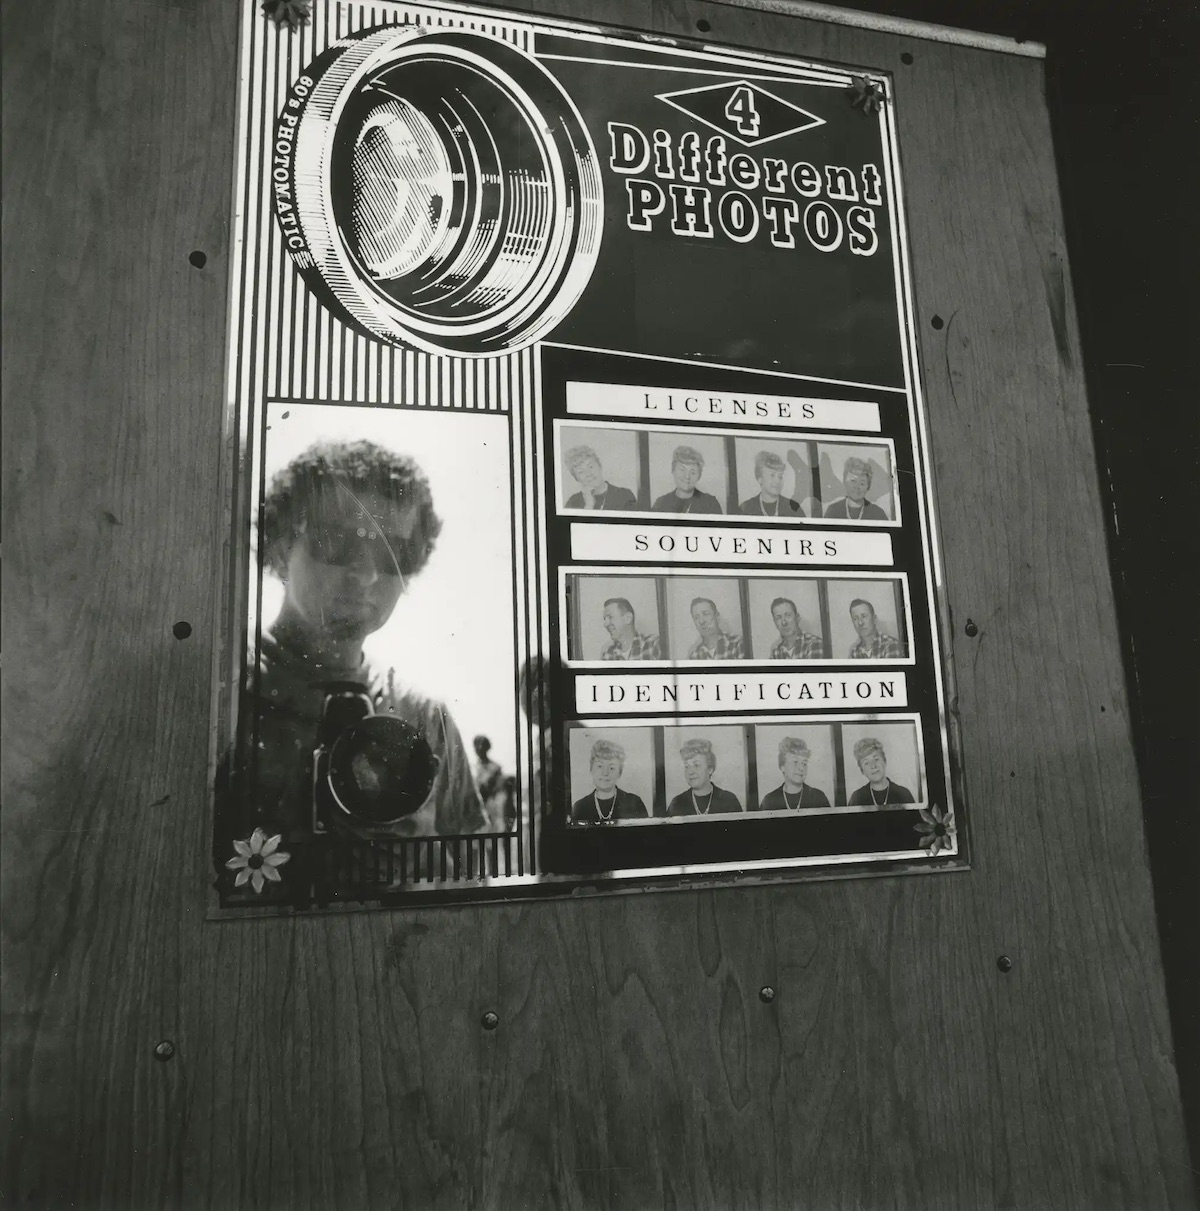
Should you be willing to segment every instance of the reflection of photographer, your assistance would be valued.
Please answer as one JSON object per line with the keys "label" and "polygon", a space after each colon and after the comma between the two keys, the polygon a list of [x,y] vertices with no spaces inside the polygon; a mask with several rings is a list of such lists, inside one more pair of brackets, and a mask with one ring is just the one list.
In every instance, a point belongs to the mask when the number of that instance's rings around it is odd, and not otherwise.
{"label": "reflection of photographer", "polygon": [[264,565],[281,579],[286,593],[278,617],[262,631],[256,674],[252,669],[249,685],[257,744],[243,773],[248,799],[261,810],[264,823],[290,840],[302,840],[333,825],[367,837],[470,833],[484,827],[485,820],[461,737],[444,707],[398,687],[394,668],[381,677],[365,660],[362,641],[385,624],[411,580],[425,566],[441,528],[426,478],[412,458],[395,455],[368,441],[316,443],[274,477],[264,505],[260,539]]}

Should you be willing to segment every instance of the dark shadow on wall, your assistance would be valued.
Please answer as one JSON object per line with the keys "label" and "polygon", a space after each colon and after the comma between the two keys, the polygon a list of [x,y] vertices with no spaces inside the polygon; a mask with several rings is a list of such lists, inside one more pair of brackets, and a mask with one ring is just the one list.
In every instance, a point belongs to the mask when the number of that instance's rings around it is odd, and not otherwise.
{"label": "dark shadow on wall", "polygon": [[[849,7],[1040,42],[1047,45],[1047,87],[1106,521],[1177,1063],[1192,1155],[1200,1158],[1200,842],[1200,793],[1192,760],[1200,631],[1196,621],[1196,519],[1200,464],[1196,417],[1200,375],[1194,349],[1200,325],[1200,244],[1195,235],[1200,120],[1193,96],[1200,60],[1200,8],[1183,0],[1120,0],[1100,5],[1080,0],[876,0],[867,4],[849,0]],[[1051,311],[1066,285],[1052,265],[1045,282]]]}

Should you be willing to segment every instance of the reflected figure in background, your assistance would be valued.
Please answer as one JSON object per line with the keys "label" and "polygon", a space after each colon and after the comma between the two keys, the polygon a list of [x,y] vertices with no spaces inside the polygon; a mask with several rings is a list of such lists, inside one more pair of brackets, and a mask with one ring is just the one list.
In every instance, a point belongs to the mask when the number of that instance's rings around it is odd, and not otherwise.
{"label": "reflected figure in background", "polygon": [[758,810],[768,811],[783,810],[796,811],[829,808],[830,804],[827,795],[819,789],[806,784],[805,780],[812,751],[803,738],[785,737],[779,743],[778,763],[783,776],[782,785],[764,796],[760,802]]}
{"label": "reflected figure in background", "polygon": [[771,658],[777,660],[813,660],[824,658],[824,643],[821,637],[802,630],[796,605],[791,599],[780,597],[771,602],[772,617],[781,639],[772,647]]}
{"label": "reflected figure in background", "polygon": [[874,738],[865,737],[855,743],[853,754],[861,772],[869,781],[852,793],[849,802],[851,806],[897,807],[915,802],[913,795],[908,789],[888,778],[886,753],[881,742]]}
{"label": "reflected figure in background", "polygon": [[580,485],[580,491],[568,498],[565,507],[569,509],[622,510],[633,510],[638,508],[638,502],[632,490],[607,482],[600,458],[592,446],[580,445],[569,449],[564,456],[564,462],[573,479]]}
{"label": "reflected figure in background", "polygon": [[[373,670],[364,658],[363,641],[388,621],[399,599],[427,563],[441,528],[426,477],[413,460],[366,441],[317,442],[273,478],[264,503],[260,542],[263,564],[284,583],[284,599],[277,618],[262,629],[256,665],[249,670],[248,695],[256,744],[246,768],[238,772],[245,800],[256,808],[255,821],[293,841],[312,838],[313,751],[330,683],[355,683],[368,695],[377,714],[395,716],[415,729],[429,745],[438,763],[432,790],[420,808],[387,828],[391,836],[448,835],[477,832],[486,822],[462,738],[444,706],[397,686],[395,670]],[[360,761],[354,768],[366,793],[379,786],[378,774]]]}
{"label": "reflected figure in background", "polygon": [[594,743],[591,751],[589,767],[594,789],[592,793],[583,797],[571,806],[571,821],[575,824],[602,824],[624,819],[648,818],[649,814],[644,802],[637,794],[621,789],[618,783],[623,774],[626,753],[622,745],[602,739]]}
{"label": "reflected figure in background", "polygon": [[501,765],[490,758],[491,742],[486,735],[476,735],[472,743],[477,758],[473,771],[475,781],[491,830],[503,831],[510,809],[511,777],[506,779]]}
{"label": "reflected figure in background", "polygon": [[772,451],[762,450],[755,456],[754,473],[761,490],[758,494],[740,504],[739,509],[742,514],[771,517],[805,517],[805,512],[794,499],[783,496],[783,479],[786,467],[783,459]]}
{"label": "reflected figure in background", "polygon": [[872,604],[864,599],[857,598],[850,603],[849,613],[858,637],[849,652],[850,659],[896,659],[906,657],[905,646],[894,637],[879,632],[875,610]]}
{"label": "reflected figure in background", "polygon": [[503,774],[501,766],[490,758],[491,742],[486,735],[476,735],[472,741],[477,760],[473,771],[477,788],[485,802],[494,793],[502,782]]}
{"label": "reflected figure in background", "polygon": [[824,518],[837,519],[883,521],[889,520],[888,515],[881,507],[866,498],[871,486],[873,474],[870,464],[859,457],[848,457],[845,461],[842,474],[844,497],[835,501],[824,510]]}
{"label": "reflected figure in background", "polygon": [[703,473],[705,462],[703,455],[692,447],[680,444],[672,453],[671,471],[675,486],[673,490],[657,498],[652,505],[653,511],[686,514],[720,514],[724,512],[716,497],[698,489],[697,485]]}
{"label": "reflected figure in background", "polygon": [[542,811],[546,808],[542,787],[552,782],[554,771],[550,746],[543,741],[550,724],[548,677],[548,662],[539,654],[529,655],[522,663],[518,683],[518,699],[521,710],[529,724],[532,737],[532,761],[523,793],[518,797],[516,779],[512,779],[512,802],[510,824],[517,819],[518,812],[526,823],[530,812]]}
{"label": "reflected figure in background", "polygon": [[717,763],[712,743],[705,739],[695,738],[684,742],[680,749],[684,776],[688,789],[673,798],[668,806],[667,817],[716,814],[741,813],[742,807],[736,795],[715,785],[713,779]]}
{"label": "reflected figure in background", "polygon": [[739,659],[744,656],[742,636],[723,630],[722,620],[715,602],[707,598],[697,597],[691,602],[690,611],[699,636],[688,652],[688,660],[714,660]]}
{"label": "reflected figure in background", "polygon": [[547,662],[539,655],[529,656],[523,663],[519,677],[518,695],[521,708],[538,735],[549,726],[549,715],[548,696],[546,691],[547,671]]}
{"label": "reflected figure in background", "polygon": [[635,629],[635,610],[626,598],[608,598],[603,605],[603,624],[611,639],[602,649],[600,659],[607,661],[651,660],[662,659],[658,635],[641,633]]}

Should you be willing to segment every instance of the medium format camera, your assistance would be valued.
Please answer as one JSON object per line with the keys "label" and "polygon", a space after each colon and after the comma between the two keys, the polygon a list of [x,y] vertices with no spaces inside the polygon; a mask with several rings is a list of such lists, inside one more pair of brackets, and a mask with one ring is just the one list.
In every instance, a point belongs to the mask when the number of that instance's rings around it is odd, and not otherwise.
{"label": "medium format camera", "polygon": [[440,763],[426,739],[411,724],[389,715],[377,715],[365,686],[354,682],[328,684],[314,752],[313,771],[313,833],[319,835],[337,831],[366,839],[395,836],[404,832],[398,826],[428,802]]}

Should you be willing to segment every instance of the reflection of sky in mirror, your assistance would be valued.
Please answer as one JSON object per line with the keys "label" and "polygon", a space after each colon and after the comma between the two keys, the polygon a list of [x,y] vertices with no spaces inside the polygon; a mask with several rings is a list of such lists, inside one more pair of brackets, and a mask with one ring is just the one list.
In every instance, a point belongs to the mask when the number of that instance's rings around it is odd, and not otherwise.
{"label": "reflection of sky in mirror", "polygon": [[[269,405],[264,465],[267,479],[318,440],[369,440],[395,452],[413,457],[427,475],[443,528],[428,564],[411,582],[388,623],[364,642],[367,660],[378,669],[396,668],[396,684],[444,703],[457,724],[473,763],[472,737],[484,733],[492,740],[491,756],[508,772],[514,771],[516,747],[515,668],[509,438],[507,418],[496,414],[442,410],[388,409],[293,403]],[[262,618],[267,625],[276,617],[283,599],[283,585],[268,572],[263,577]]]}

